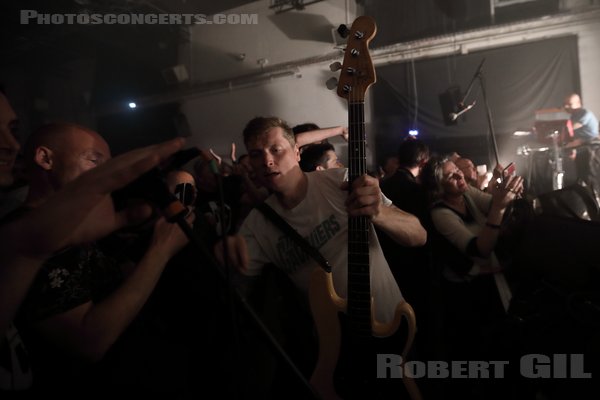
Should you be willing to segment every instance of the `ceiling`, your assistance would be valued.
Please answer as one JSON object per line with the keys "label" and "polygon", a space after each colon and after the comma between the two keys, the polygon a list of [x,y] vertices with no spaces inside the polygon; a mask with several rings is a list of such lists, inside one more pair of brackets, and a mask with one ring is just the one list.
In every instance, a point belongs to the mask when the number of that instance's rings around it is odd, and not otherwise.
{"label": "ceiling", "polygon": [[[57,77],[65,82],[78,82],[78,76],[94,85],[91,103],[95,105],[131,96],[147,96],[170,90],[173,83],[166,80],[165,73],[180,63],[179,55],[182,43],[190,41],[189,28],[180,24],[108,24],[96,25],[74,24],[20,24],[20,15],[23,10],[35,10],[41,14],[120,14],[124,13],[147,14],[200,14],[211,15],[263,0],[3,0],[0,3],[0,78],[7,86],[10,72],[19,71],[33,85],[40,87]],[[379,46],[396,43],[423,36],[446,33],[448,25],[453,29],[468,28],[487,23],[489,10],[484,7],[480,19],[474,4],[481,4],[481,0],[453,0],[453,4],[463,4],[465,7],[446,7],[439,11],[438,6],[447,2],[439,0],[421,0],[418,7],[398,1],[361,0],[366,12],[377,20],[381,29],[372,45]],[[289,38],[298,39],[307,33],[307,18],[313,18],[313,25],[328,28],[317,31],[324,41],[330,40],[331,31],[326,20],[319,15],[288,13],[272,20]],[[297,4],[309,4],[323,0],[285,0]],[[558,0],[538,0],[528,2],[534,4],[558,3]],[[82,77],[82,62],[88,67],[87,75]],[[271,4],[283,4],[284,0],[271,0]],[[451,24],[446,19],[453,17]],[[526,14],[519,8],[520,15]]]}

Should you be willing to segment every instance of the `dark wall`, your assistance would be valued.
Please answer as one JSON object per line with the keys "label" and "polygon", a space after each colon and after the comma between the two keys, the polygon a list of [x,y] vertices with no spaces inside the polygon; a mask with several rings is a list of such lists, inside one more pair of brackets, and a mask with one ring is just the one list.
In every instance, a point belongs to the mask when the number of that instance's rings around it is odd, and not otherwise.
{"label": "dark wall", "polygon": [[428,143],[432,149],[440,153],[458,152],[471,158],[477,163],[487,163],[494,158],[490,139],[487,116],[479,79],[475,80],[473,87],[465,102],[469,104],[475,101],[475,106],[457,120],[456,125],[446,125],[444,118],[445,112],[440,103],[440,95],[451,87],[459,87],[463,96],[483,59],[482,73],[498,145],[500,160],[515,161],[518,147],[527,144],[538,147],[532,136],[520,137],[513,136],[514,131],[532,131],[536,110],[561,106],[566,94],[580,91],[579,67],[576,36],[568,36],[467,54],[420,60],[413,63],[400,63],[377,68],[377,82],[370,93],[373,104],[373,128],[376,138],[376,158],[381,160],[396,148],[410,128],[416,127],[420,132],[420,137]]}
{"label": "dark wall", "polygon": [[98,119],[98,130],[110,145],[113,155],[116,155],[135,148],[158,143],[179,136],[183,136],[179,129],[177,118],[179,114],[179,104],[167,104],[143,109],[126,109],[121,113],[105,116]]}

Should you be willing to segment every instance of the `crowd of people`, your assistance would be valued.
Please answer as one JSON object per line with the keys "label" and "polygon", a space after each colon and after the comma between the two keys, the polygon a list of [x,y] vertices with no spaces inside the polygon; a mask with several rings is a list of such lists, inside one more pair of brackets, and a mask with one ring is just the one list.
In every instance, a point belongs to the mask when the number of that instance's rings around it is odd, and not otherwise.
{"label": "crowd of people", "polygon": [[[339,135],[348,141],[347,127],[323,128],[311,122],[292,127],[278,117],[256,117],[240,129],[246,152],[237,156],[235,143],[228,158],[203,149],[188,170],[170,166],[169,160],[186,145],[182,137],[112,157],[110,148],[99,132],[73,123],[48,123],[31,132],[21,147],[15,133],[19,121],[4,91],[0,95],[0,185],[7,188],[13,184],[15,160],[20,153],[28,187],[26,198],[16,207],[4,201],[0,235],[0,395],[31,399],[52,393],[67,398],[114,395],[134,392],[145,395],[160,394],[175,398],[195,398],[217,390],[227,398],[309,398],[299,383],[311,384],[323,399],[332,396],[312,373],[321,353],[310,315],[311,277],[316,266],[311,256],[258,208],[266,203],[325,258],[332,271],[331,292],[343,299],[348,296],[348,261],[353,255],[348,238],[350,217],[365,217],[373,319],[379,324],[392,324],[400,304],[409,304],[416,316],[417,333],[408,358],[415,360],[492,360],[489,331],[507,319],[514,283],[503,274],[508,267],[497,252],[507,211],[516,199],[524,197],[525,180],[496,166],[491,179],[481,179],[469,157],[439,155],[420,139],[409,137],[400,144],[397,156],[387,162],[385,176],[374,172],[360,176],[348,183],[348,172],[328,139]],[[579,96],[571,95],[564,105],[572,114],[577,152],[598,138],[598,123],[590,112],[582,110]],[[417,383],[421,390],[405,387],[409,398],[451,398],[462,391],[464,398],[493,398],[491,392],[466,391],[424,379]],[[153,195],[122,199],[115,194],[143,177],[152,177],[150,191],[160,192],[166,203]],[[267,347],[270,333],[255,326],[256,316],[245,306],[249,300],[260,312],[285,351]],[[587,174],[582,184],[596,188],[595,176]],[[291,364],[275,356],[290,353]],[[294,377],[294,363],[300,367],[300,377]],[[401,344],[389,352],[401,352]]]}

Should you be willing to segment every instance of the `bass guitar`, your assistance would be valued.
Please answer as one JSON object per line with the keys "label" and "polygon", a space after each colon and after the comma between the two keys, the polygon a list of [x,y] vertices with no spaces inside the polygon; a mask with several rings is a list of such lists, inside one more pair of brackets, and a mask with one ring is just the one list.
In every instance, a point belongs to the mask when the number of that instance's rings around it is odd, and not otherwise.
{"label": "bass guitar", "polygon": [[[394,320],[386,324],[377,321],[373,316],[376,305],[372,301],[370,281],[369,242],[370,220],[365,216],[348,218],[348,283],[347,298],[343,299],[336,294],[333,284],[332,274],[321,268],[316,268],[311,277],[309,294],[311,310],[318,334],[319,346],[318,360],[310,380],[311,385],[324,400],[337,399],[369,399],[382,398],[380,390],[382,385],[390,384],[393,379],[377,379],[377,354],[401,354],[403,361],[412,345],[416,329],[415,317],[412,307],[404,301],[397,305]],[[337,90],[338,95],[348,101],[349,156],[348,165],[349,183],[367,173],[366,144],[364,104],[366,90],[376,81],[374,69],[367,46],[376,33],[376,24],[372,17],[360,16],[353,22],[349,35]],[[404,393],[394,394],[393,398],[421,399],[421,395],[414,381],[403,372],[402,385],[398,385]],[[402,317],[407,321],[406,329],[398,333]],[[398,344],[404,341],[404,346]],[[404,369],[404,363],[400,367]]]}

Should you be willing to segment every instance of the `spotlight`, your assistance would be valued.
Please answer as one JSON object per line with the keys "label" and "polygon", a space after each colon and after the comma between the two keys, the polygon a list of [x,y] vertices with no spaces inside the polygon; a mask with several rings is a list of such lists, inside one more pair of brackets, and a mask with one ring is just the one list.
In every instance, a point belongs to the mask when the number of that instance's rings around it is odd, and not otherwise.
{"label": "spotlight", "polygon": [[134,102],[129,102],[128,105],[130,109],[135,109],[137,106],[138,105]]}
{"label": "spotlight", "polygon": [[417,129],[412,129],[410,130],[409,131],[409,135],[413,137],[417,137],[419,133]]}

